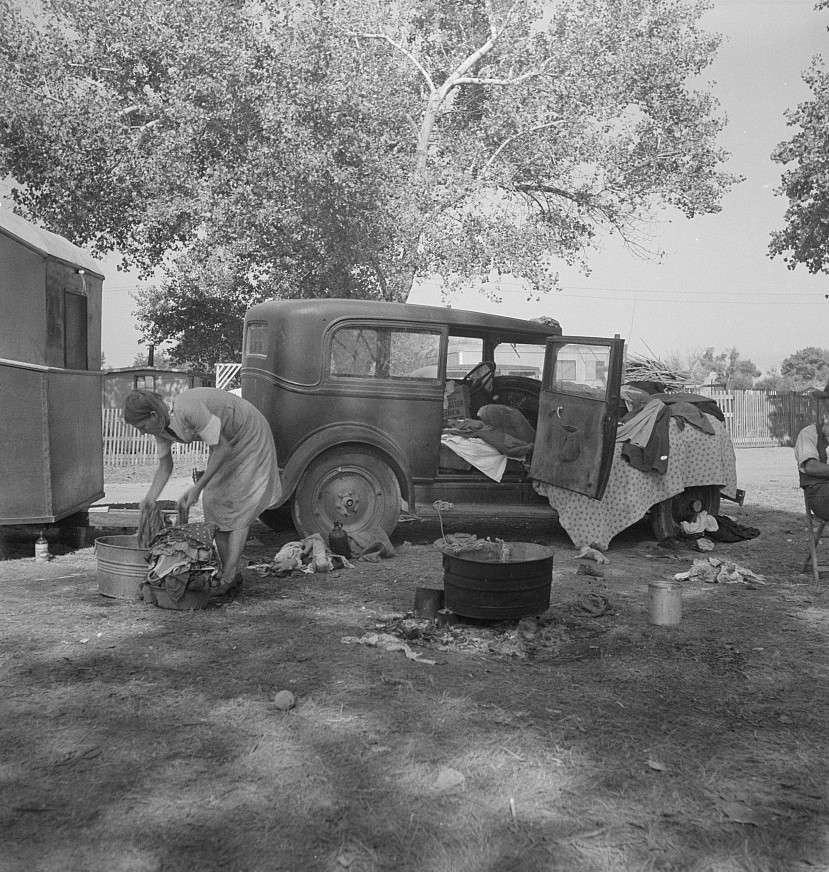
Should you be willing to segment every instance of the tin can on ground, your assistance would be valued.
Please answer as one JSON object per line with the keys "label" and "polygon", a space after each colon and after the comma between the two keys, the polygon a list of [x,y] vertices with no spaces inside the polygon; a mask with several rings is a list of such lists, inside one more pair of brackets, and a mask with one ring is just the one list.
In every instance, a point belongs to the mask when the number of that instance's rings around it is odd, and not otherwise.
{"label": "tin can on ground", "polygon": [[443,589],[434,588],[418,587],[415,591],[414,610],[414,617],[419,618],[433,619],[437,618],[439,610],[444,608],[444,593]]}
{"label": "tin can on ground", "polygon": [[649,582],[649,622],[656,625],[671,626],[679,624],[682,616],[682,586],[677,580],[658,580]]}

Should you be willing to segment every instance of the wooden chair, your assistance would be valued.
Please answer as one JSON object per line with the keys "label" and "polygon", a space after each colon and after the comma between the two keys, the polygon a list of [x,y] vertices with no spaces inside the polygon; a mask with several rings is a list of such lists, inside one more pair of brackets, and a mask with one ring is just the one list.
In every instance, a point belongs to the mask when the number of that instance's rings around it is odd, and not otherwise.
{"label": "wooden chair", "polygon": [[808,525],[809,547],[809,553],[803,565],[802,571],[806,572],[811,562],[815,583],[819,582],[822,573],[829,573],[829,564],[820,564],[818,550],[824,529],[827,525],[827,521],[813,514],[809,505],[808,498],[804,493],[805,501],[805,507]]}

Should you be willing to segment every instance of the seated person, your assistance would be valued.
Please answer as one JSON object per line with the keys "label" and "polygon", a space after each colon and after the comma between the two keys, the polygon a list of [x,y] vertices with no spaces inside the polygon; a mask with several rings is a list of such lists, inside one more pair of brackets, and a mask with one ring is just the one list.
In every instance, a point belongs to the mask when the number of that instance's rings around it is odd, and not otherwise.
{"label": "seated person", "polygon": [[798,466],[800,485],[804,490],[808,504],[812,512],[822,520],[829,521],[829,463],[827,463],[827,444],[829,440],[829,382],[823,390],[813,394],[816,410],[816,423],[805,426],[798,435],[795,446],[795,456]]}

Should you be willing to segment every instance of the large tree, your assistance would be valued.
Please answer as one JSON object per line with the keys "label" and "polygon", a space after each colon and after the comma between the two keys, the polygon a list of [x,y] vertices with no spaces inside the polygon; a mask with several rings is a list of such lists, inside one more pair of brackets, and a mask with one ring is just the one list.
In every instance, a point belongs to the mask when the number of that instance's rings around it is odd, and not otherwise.
{"label": "large tree", "polygon": [[725,156],[714,141],[723,123],[707,89],[692,90],[694,79],[712,59],[719,39],[698,29],[702,7],[682,0],[328,0],[257,0],[179,0],[44,0],[44,17],[34,21],[10,14],[0,36],[0,88],[7,97],[0,133],[0,170],[16,178],[15,199],[23,212],[96,252],[116,250],[148,273],[161,268],[161,281],[140,298],[139,317],[148,342],[174,341],[174,356],[203,364],[238,350],[240,317],[250,304],[268,296],[355,296],[405,300],[416,276],[440,276],[449,291],[455,282],[489,282],[496,293],[498,275],[521,276],[537,294],[554,288],[556,262],[588,264],[590,246],[604,233],[619,233],[633,248],[648,243],[642,230],[660,208],[675,208],[688,217],[715,210],[732,179],[719,169]]}
{"label": "large tree", "polygon": [[[802,263],[813,274],[829,272],[829,75],[821,58],[816,57],[802,77],[813,93],[813,98],[786,112],[787,125],[801,128],[790,140],[780,143],[772,154],[772,159],[785,166],[793,165],[783,173],[781,186],[775,192],[788,198],[789,204],[784,217],[785,228],[772,234],[769,250],[771,256],[782,256],[790,270]],[[822,0],[816,8],[829,8],[829,0]]]}
{"label": "large tree", "polygon": [[829,349],[810,346],[797,351],[783,360],[780,369],[781,375],[792,389],[801,390],[812,387],[821,388],[825,386],[829,380]]}
{"label": "large tree", "polygon": [[703,350],[690,349],[683,352],[677,351],[667,355],[667,362],[677,373],[685,373],[690,382],[700,384],[706,383],[713,376],[715,382],[720,383],[731,389],[751,389],[754,385],[754,380],[762,374],[752,361],[741,357],[739,351],[734,347],[717,353],[712,346]]}

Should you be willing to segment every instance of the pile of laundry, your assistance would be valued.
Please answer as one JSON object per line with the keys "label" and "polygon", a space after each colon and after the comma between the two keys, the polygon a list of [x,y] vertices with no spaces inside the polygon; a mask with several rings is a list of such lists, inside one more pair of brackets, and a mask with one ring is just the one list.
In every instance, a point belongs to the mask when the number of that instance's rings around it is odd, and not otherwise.
{"label": "pile of laundry", "polygon": [[765,584],[764,577],[756,574],[752,571],[731,561],[724,560],[714,557],[709,557],[704,559],[695,559],[691,569],[687,572],[675,574],[674,578],[678,580],[701,580],[706,583],[726,583]]}
{"label": "pile of laundry", "polygon": [[[248,569],[257,573],[260,577],[269,576],[285,577],[294,574],[326,573],[333,570],[343,568],[354,568],[353,564],[346,556],[334,553],[326,544],[321,534],[315,533],[304,539],[287,543],[277,553],[272,560],[264,563],[249,565]],[[348,537],[352,559],[374,562],[395,556],[395,550],[386,533],[380,529],[358,532],[349,532]]]}
{"label": "pile of laundry", "polygon": [[499,404],[488,404],[478,410],[476,418],[455,419],[442,431],[441,444],[495,481],[500,482],[506,469],[507,459],[523,461],[526,470],[534,447],[535,430],[518,409]]}
{"label": "pile of laundry", "polygon": [[326,545],[321,535],[316,533],[302,540],[286,543],[277,553],[272,560],[264,563],[248,565],[248,569],[255,572],[260,576],[288,576],[295,573],[305,574],[324,573],[343,566],[351,566],[347,559],[339,555],[335,555]]}
{"label": "pile of laundry", "polygon": [[481,561],[506,562],[510,557],[510,545],[499,538],[493,540],[488,537],[480,540],[475,534],[465,533],[451,533],[433,542],[442,553],[459,556],[466,554],[475,554]]}
{"label": "pile of laundry", "polygon": [[219,557],[213,541],[217,527],[213,524],[198,524],[194,523],[166,527],[156,534],[149,545],[150,553],[148,558],[149,570],[146,580],[141,584],[141,595],[145,601],[156,602],[154,591],[163,589],[173,602],[179,602],[187,591],[200,592],[207,591],[220,585]]}
{"label": "pile of laundry", "polygon": [[722,515],[718,515],[715,519],[717,523],[717,530],[710,533],[710,538],[720,542],[730,543],[752,539],[760,536],[761,532],[759,528],[743,525],[728,516]]}
{"label": "pile of laundry", "polygon": [[646,472],[653,471],[663,475],[667,470],[669,451],[669,420],[674,418],[681,429],[688,423],[707,435],[714,435],[716,430],[707,416],[711,416],[723,423],[724,414],[715,401],[709,397],[688,392],[650,394],[640,391],[630,391],[624,400],[631,410],[622,418],[616,437],[616,443],[622,443],[621,456],[635,468]]}

